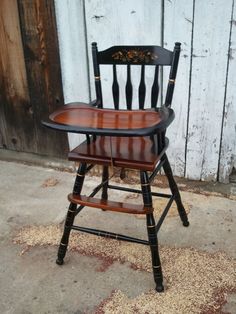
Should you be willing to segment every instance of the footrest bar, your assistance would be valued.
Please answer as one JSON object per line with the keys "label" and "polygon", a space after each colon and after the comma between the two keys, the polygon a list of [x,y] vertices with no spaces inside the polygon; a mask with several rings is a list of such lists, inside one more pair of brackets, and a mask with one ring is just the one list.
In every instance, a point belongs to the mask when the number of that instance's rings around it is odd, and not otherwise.
{"label": "footrest bar", "polygon": [[172,195],[172,196],[168,202],[159,220],[156,225],[156,232],[157,234],[159,230],[169,210],[171,206],[173,201],[174,201],[175,197],[175,195]]}
{"label": "footrest bar", "polygon": [[156,192],[151,192],[152,196],[155,196],[165,198],[170,198],[174,195],[171,194],[168,194]]}
{"label": "footrest bar", "polygon": [[[108,185],[108,188],[116,190],[124,191],[129,192],[140,194],[142,194],[142,191],[137,189],[133,189],[119,186],[112,185]],[[151,192],[152,196],[154,196],[166,198],[171,198],[172,196],[172,194],[168,194],[155,192]]]}
{"label": "footrest bar", "polygon": [[117,234],[110,232],[109,232],[102,230],[95,229],[83,227],[73,225],[71,228],[71,229],[95,235],[109,238],[114,239],[130,242],[142,244],[147,245],[149,245],[149,241],[131,237],[125,235]]}
{"label": "footrest bar", "polygon": [[[79,212],[86,206],[84,205],[80,205],[76,210],[75,217],[78,213],[79,215]],[[96,195],[99,191],[100,190],[95,190],[88,196],[91,197],[92,197]]]}

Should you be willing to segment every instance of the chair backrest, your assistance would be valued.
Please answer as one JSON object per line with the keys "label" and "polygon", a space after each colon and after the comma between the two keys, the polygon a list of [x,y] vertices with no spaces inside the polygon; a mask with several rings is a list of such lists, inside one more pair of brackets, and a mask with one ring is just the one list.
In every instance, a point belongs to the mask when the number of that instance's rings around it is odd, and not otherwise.
{"label": "chair backrest", "polygon": [[103,108],[103,102],[101,81],[100,72],[100,65],[113,65],[113,76],[112,91],[114,104],[114,108],[118,110],[119,108],[120,89],[117,77],[117,65],[127,65],[127,78],[125,86],[126,105],[128,110],[132,110],[133,88],[131,77],[131,66],[141,66],[141,75],[138,90],[138,97],[139,109],[144,109],[144,106],[146,94],[145,73],[145,66],[155,66],[153,82],[151,89],[151,103],[149,107],[156,108],[159,94],[159,66],[170,66],[170,73],[164,105],[168,107],[171,105],[177,71],[181,44],[176,42],[173,51],[157,46],[114,46],[102,51],[98,51],[97,47],[97,43],[93,42],[92,45],[92,52],[94,72],[97,103],[99,108]]}

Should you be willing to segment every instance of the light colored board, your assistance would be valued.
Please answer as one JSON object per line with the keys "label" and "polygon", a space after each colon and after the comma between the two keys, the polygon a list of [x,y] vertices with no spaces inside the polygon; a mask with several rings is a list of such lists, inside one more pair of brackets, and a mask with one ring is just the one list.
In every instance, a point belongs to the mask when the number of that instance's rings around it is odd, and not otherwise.
{"label": "light colored board", "polygon": [[[177,76],[175,89],[173,98],[172,107],[175,112],[175,119],[169,128],[168,127],[167,135],[170,140],[170,146],[168,151],[168,155],[173,171],[175,175],[183,177],[185,172],[185,151],[187,128],[188,111],[189,89],[190,74],[191,52],[191,42],[193,23],[192,24],[193,16],[193,0],[174,0],[172,1],[165,1],[164,10],[164,47],[168,49],[172,50],[176,41],[181,42],[181,51]],[[169,69],[164,69],[163,78],[163,91],[165,97],[166,88],[169,76]]]}
{"label": "light colored board", "polygon": [[[74,101],[89,102],[89,85],[88,78],[87,55],[87,46],[85,32],[84,9],[82,0],[55,0],[55,6],[57,22],[59,44],[63,86],[63,90],[65,103],[76,102]],[[85,139],[83,135],[69,134],[69,144],[71,149],[78,145],[81,141]]]}
{"label": "light colored board", "polygon": [[236,15],[236,4],[235,2],[234,7],[232,22],[232,28],[230,48],[228,73],[225,106],[223,125],[222,139],[220,159],[219,172],[219,182],[229,183],[229,176],[234,166],[236,170],[236,98],[235,94],[236,88],[236,81],[235,77],[236,69]]}
{"label": "light colored board", "polygon": [[206,180],[216,180],[217,176],[220,144],[222,116],[224,99],[226,76],[228,45],[230,28],[231,8],[232,2],[223,0],[213,0],[209,1],[195,1],[195,11],[193,37],[193,50],[192,73],[188,136],[187,149],[186,172],[186,178]]}
{"label": "light colored board", "polygon": [[[114,45],[161,45],[161,1],[149,0],[148,2],[144,0],[87,0],[85,2],[88,43],[90,70],[90,76],[92,95],[93,100],[95,95],[92,63],[91,54],[91,43],[94,41],[98,43],[99,51]],[[112,78],[111,67],[107,66],[102,66],[101,71],[103,94],[103,101],[106,107],[113,107],[111,91]],[[153,80],[154,68],[150,67],[146,72],[147,79],[146,81],[147,91],[150,95],[150,90]],[[126,81],[126,74],[125,67],[119,67],[118,78],[119,84],[124,86]],[[139,83],[138,79],[140,71],[140,67],[136,66],[131,69],[133,78],[132,82],[136,87]],[[121,107],[125,107],[125,97],[124,88],[120,90]],[[150,97],[146,97],[145,106],[150,105]],[[133,100],[137,95],[137,91],[134,91]],[[137,107],[137,102],[134,107]]]}

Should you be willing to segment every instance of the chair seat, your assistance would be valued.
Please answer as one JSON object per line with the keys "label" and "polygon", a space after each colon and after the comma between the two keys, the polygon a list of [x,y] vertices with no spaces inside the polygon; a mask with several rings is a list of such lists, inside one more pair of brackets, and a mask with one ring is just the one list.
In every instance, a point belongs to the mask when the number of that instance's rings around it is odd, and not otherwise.
{"label": "chair seat", "polygon": [[[84,142],[71,151],[68,156],[68,159],[72,161],[84,162],[93,164],[110,165],[113,163],[114,166],[135,169],[145,170],[149,171],[153,171],[157,163],[166,149],[168,145],[168,140],[166,137],[166,144],[161,154],[157,154],[157,148],[155,142],[150,139],[150,137],[119,137],[97,136],[95,140],[90,142],[91,143]],[[112,156],[112,163],[111,161],[111,155]]]}

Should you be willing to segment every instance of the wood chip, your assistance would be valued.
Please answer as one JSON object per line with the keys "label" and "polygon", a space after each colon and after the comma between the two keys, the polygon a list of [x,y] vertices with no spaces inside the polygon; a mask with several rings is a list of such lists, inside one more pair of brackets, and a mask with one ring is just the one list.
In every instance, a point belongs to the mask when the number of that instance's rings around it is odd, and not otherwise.
{"label": "wood chip", "polygon": [[51,178],[46,179],[41,186],[42,188],[43,186],[43,188],[56,186],[59,182],[59,180],[55,178],[51,177]]}
{"label": "wood chip", "polygon": [[[160,247],[160,252],[166,285],[164,293],[159,294],[152,290],[141,294],[134,298],[130,298],[121,291],[117,290],[97,308],[96,313],[115,314],[131,313],[152,314],[160,313],[167,314],[222,313],[221,308],[226,299],[229,292],[236,291],[236,261],[230,258],[224,252],[219,252],[212,254],[192,248]],[[130,243],[116,241],[77,232],[71,234],[69,249],[85,255],[98,257],[108,261],[109,266],[112,261],[128,262],[136,268],[144,271],[151,272],[151,261],[149,249],[148,247]],[[21,229],[18,234],[14,237],[13,242],[18,244],[22,244],[28,248],[35,246],[58,245],[62,231],[59,226],[51,225],[49,226],[31,226]]]}

